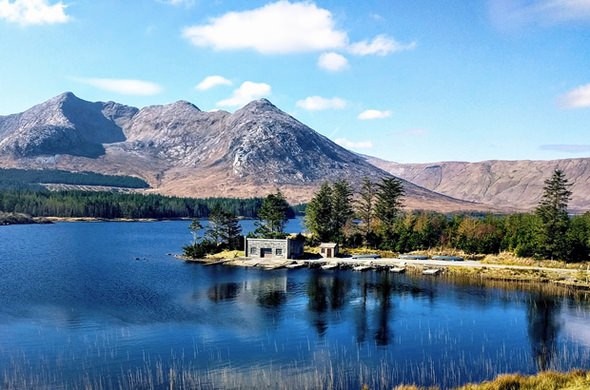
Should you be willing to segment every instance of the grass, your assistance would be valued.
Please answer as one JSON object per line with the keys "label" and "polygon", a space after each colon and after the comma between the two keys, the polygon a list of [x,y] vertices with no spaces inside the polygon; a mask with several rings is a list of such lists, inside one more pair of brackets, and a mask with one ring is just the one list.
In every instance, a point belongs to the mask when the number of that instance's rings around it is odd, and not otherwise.
{"label": "grass", "polygon": [[232,259],[242,257],[244,257],[244,251],[234,250],[225,250],[223,251],[215,254],[207,255],[206,258],[209,259],[215,260]]}
{"label": "grass", "polygon": [[499,390],[518,389],[525,390],[542,389],[547,390],[558,389],[581,390],[590,388],[590,372],[578,370],[567,373],[562,373],[551,371],[543,372],[533,376],[525,376],[518,374],[507,374],[498,376],[495,380],[478,384],[469,384],[459,388],[456,390]]}
{"label": "grass", "polygon": [[540,260],[529,258],[518,257],[512,253],[508,252],[503,252],[497,255],[486,255],[481,261],[486,264],[516,265],[519,266],[533,266],[547,268],[572,269],[575,270],[586,270],[590,265],[588,262],[568,263],[564,261],[552,260]]}
{"label": "grass", "polygon": [[[535,390],[539,389],[548,390],[585,390],[590,388],[590,371],[576,370],[565,373],[550,371],[542,372],[536,375],[528,376],[517,374],[505,374],[497,376],[494,380],[475,384],[471,383],[466,385],[455,388],[455,390]],[[410,385],[401,385],[394,388],[394,390],[416,390],[437,389],[439,388],[427,388]]]}

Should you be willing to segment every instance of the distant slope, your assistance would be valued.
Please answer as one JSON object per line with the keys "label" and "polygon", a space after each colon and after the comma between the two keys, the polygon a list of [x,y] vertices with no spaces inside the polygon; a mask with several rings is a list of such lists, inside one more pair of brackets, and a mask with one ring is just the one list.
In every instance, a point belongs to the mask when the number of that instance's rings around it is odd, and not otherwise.
{"label": "distant slope", "polygon": [[[263,196],[280,188],[291,202],[307,202],[322,182],[344,179],[356,186],[366,177],[377,180],[390,174],[369,163],[363,158],[343,148],[279,109],[265,98],[250,103],[232,114],[224,111],[204,112],[194,105],[184,101],[139,109],[112,102],[104,103],[90,103],[78,98],[71,93],[64,93],[24,112],[0,118],[0,167],[10,167],[34,169],[55,169],[98,172],[103,174],[141,177],[153,187],[152,191],[169,195],[200,197],[214,196],[241,197]],[[407,192],[406,203],[410,208],[433,209],[444,211],[486,209],[486,206],[438,194],[409,182],[403,182]]]}
{"label": "distant slope", "polygon": [[386,161],[371,157],[367,157],[367,161],[391,174],[405,179],[431,190],[454,197],[471,201],[485,203],[501,208],[515,208],[529,210],[536,207],[542,195],[544,180],[550,177],[555,168],[562,169],[571,184],[572,198],[569,204],[571,212],[581,212],[590,210],[590,158],[569,159],[544,161],[486,161],[473,163],[465,162],[445,162],[426,164],[402,164]]}
{"label": "distant slope", "polygon": [[60,170],[51,170],[53,169],[39,170],[15,169],[14,168],[4,169],[0,168],[0,185],[7,182],[12,183],[35,184],[61,184],[87,186],[102,186],[126,188],[135,188],[137,189],[150,187],[145,180],[136,177],[107,175],[91,172],[71,172]]}

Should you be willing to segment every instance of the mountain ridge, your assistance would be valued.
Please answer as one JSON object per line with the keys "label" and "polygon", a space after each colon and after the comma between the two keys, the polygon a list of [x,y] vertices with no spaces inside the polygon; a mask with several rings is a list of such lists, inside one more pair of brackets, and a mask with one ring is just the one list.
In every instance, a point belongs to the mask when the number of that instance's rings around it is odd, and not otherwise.
{"label": "mountain ridge", "polygon": [[367,161],[396,176],[412,182],[430,190],[469,201],[485,203],[501,209],[508,205],[524,210],[532,210],[538,205],[543,193],[544,181],[549,178],[556,168],[563,170],[571,185],[572,197],[569,203],[570,212],[584,212],[590,210],[590,158],[577,158],[553,160],[489,160],[478,162],[451,161],[431,163],[403,164],[388,161],[365,155]]}
{"label": "mountain ridge", "polygon": [[[307,202],[322,182],[345,179],[357,188],[364,177],[375,180],[392,175],[360,156],[340,146],[283,111],[266,99],[255,100],[232,113],[224,111],[205,112],[190,102],[180,100],[173,103],[137,108],[114,102],[88,102],[67,91],[19,114],[0,116],[0,167],[29,168],[48,168],[136,176],[148,181],[152,187],[150,191],[170,195],[202,197],[213,196],[251,197],[263,196],[280,188],[291,202]],[[499,209],[470,199],[466,201],[447,193],[441,194],[410,182],[402,176],[408,208],[447,211]]]}

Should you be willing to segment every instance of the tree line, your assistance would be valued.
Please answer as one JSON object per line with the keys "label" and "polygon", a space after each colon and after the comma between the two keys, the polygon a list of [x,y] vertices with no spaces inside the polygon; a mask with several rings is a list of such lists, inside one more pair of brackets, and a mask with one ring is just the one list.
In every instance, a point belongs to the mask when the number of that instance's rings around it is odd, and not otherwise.
{"label": "tree line", "polygon": [[[264,200],[260,198],[239,199],[233,198],[207,198],[203,199],[187,198],[149,194],[113,192],[103,191],[99,192],[79,191],[57,191],[22,189],[5,189],[0,192],[0,211],[28,214],[35,217],[84,217],[109,219],[124,218],[154,218],[159,219],[182,218],[208,218],[213,208],[219,207],[238,216],[246,218],[256,218]],[[294,212],[290,207],[287,211],[288,217],[294,217]]]}
{"label": "tree line", "polygon": [[82,185],[105,186],[127,188],[149,188],[148,183],[142,179],[137,177],[114,175],[107,175],[91,172],[72,172],[61,170],[41,170],[19,169],[12,168],[4,169],[0,168],[0,187],[7,188],[5,187],[15,188],[17,187],[24,188],[41,183],[65,184],[74,185]]}
{"label": "tree line", "polygon": [[562,170],[555,170],[551,178],[546,180],[541,201],[534,212],[505,215],[486,214],[482,215],[454,214],[449,215],[433,212],[403,210],[404,189],[400,180],[395,178],[385,178],[376,183],[366,179],[356,195],[346,180],[323,184],[309,203],[306,210],[306,225],[316,242],[332,241],[347,247],[365,247],[395,251],[400,253],[435,248],[454,248],[475,254],[494,254],[504,251],[511,251],[518,256],[573,261],[590,260],[590,212],[575,216],[568,216],[567,207],[571,194],[568,181]]}
{"label": "tree line", "polygon": [[[203,226],[198,219],[194,219],[188,227],[194,239],[192,243],[183,247],[183,255],[189,258],[198,259],[203,258],[207,255],[218,253],[224,250],[239,250],[243,249],[244,238],[235,213],[218,204],[211,211],[208,218],[208,227],[203,231]],[[278,189],[276,193],[267,195],[261,202],[260,207],[257,211],[256,229],[247,235],[250,237],[281,239],[287,236],[283,229],[288,219],[294,217],[294,213],[283,194]]]}

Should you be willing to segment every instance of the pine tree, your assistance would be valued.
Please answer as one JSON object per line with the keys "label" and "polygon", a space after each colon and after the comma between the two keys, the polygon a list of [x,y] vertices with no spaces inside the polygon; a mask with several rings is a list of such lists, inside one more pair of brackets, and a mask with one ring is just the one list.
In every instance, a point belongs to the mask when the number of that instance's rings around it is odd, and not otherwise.
{"label": "pine tree", "polygon": [[344,180],[340,180],[331,185],[325,181],[307,206],[306,211],[306,226],[316,239],[323,242],[333,241],[342,244],[344,241],[344,229],[346,225],[352,218],[354,214],[352,206],[352,199],[353,193],[349,184]]}
{"label": "pine tree", "polygon": [[545,180],[544,192],[540,202],[536,209],[536,213],[542,222],[542,229],[540,233],[540,237],[541,253],[548,258],[566,259],[568,254],[567,247],[567,234],[569,226],[568,205],[572,192],[569,189],[570,185],[563,171],[555,169],[551,178]]}
{"label": "pine tree", "polygon": [[227,211],[222,209],[221,206],[217,205],[211,211],[209,218],[209,225],[205,234],[208,240],[212,242],[218,247],[223,246],[231,250],[240,247],[241,229],[237,218],[233,212]]}
{"label": "pine tree", "polygon": [[205,235],[206,239],[212,242],[218,246],[222,244],[222,235],[224,216],[223,214],[224,212],[220,205],[216,204],[211,210],[209,215],[208,222],[208,226]]}
{"label": "pine tree", "polygon": [[395,226],[399,214],[403,206],[403,199],[405,192],[401,180],[397,178],[393,177],[391,178],[383,178],[381,183],[377,183],[377,188],[375,208],[377,218],[380,222],[380,231],[386,247],[390,248],[394,248]]}
{"label": "pine tree", "polygon": [[258,236],[272,238],[281,238],[285,236],[284,230],[284,226],[288,219],[289,205],[282,193],[278,189],[275,194],[269,194],[263,201],[260,209],[258,212],[258,216],[259,220],[256,224],[257,227],[255,233]]}
{"label": "pine tree", "polygon": [[344,239],[344,229],[346,225],[352,218],[354,214],[352,203],[353,192],[349,184],[344,180],[339,180],[334,183],[332,187],[332,196],[331,203],[332,207],[331,214],[331,240],[343,245]]}
{"label": "pine tree", "polygon": [[237,249],[241,247],[242,232],[237,218],[234,213],[230,212],[223,212],[222,216],[222,220],[221,237],[224,244],[226,244],[228,249],[231,250]]}
{"label": "pine tree", "polygon": [[305,217],[305,225],[317,240],[325,242],[330,241],[331,237],[332,223],[331,219],[332,213],[332,189],[329,183],[325,182],[307,205]]}
{"label": "pine tree", "polygon": [[362,183],[359,194],[359,198],[356,203],[356,209],[358,218],[363,222],[362,229],[364,244],[368,246],[372,243],[373,225],[375,211],[376,191],[376,185],[369,178],[365,178]]}
{"label": "pine tree", "polygon": [[198,240],[198,232],[202,229],[202,225],[198,219],[192,219],[190,226],[189,224],[189,229],[193,237],[193,245],[196,245]]}

